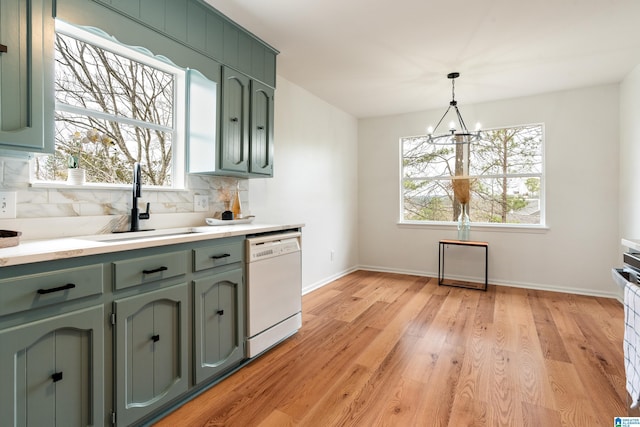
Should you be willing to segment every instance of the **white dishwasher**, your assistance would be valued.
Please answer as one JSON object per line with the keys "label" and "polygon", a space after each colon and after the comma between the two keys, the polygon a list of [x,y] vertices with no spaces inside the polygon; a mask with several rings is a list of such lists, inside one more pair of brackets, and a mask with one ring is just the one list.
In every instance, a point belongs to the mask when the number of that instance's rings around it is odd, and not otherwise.
{"label": "white dishwasher", "polygon": [[247,357],[254,357],[288,337],[296,333],[302,324],[301,307],[301,231],[288,231],[248,237],[246,241],[247,283]]}

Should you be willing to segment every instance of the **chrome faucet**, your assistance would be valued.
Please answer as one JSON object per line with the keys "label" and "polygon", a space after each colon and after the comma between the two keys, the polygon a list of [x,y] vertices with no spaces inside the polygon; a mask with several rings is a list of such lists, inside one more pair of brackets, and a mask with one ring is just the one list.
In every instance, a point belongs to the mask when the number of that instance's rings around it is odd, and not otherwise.
{"label": "chrome faucet", "polygon": [[140,231],[139,226],[139,220],[146,220],[150,218],[150,203],[146,203],[146,211],[142,213],[139,212],[138,205],[138,198],[141,197],[141,188],[142,184],[140,163],[135,162],[133,172],[133,185],[132,198],[131,221],[130,232]]}

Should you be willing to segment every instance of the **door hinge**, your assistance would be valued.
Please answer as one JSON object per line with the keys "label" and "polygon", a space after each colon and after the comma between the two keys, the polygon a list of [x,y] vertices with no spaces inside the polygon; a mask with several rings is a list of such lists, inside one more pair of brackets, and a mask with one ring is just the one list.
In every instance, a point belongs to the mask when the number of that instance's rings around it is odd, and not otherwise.
{"label": "door hinge", "polygon": [[110,315],[110,321],[112,325],[115,325],[116,323],[116,314],[112,312]]}
{"label": "door hinge", "polygon": [[113,411],[111,413],[111,421],[112,425],[116,425],[116,413],[117,412]]}

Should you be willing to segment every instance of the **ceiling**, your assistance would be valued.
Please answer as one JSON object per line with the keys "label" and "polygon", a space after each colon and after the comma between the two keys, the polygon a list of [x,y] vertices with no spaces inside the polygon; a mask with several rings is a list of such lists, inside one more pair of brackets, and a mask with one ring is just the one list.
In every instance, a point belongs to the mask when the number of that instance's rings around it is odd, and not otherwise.
{"label": "ceiling", "polygon": [[595,85],[620,82],[629,71],[640,62],[640,0],[459,0],[455,2],[413,0],[205,0],[218,10],[280,51],[277,60],[278,74],[337,107],[359,118],[406,113],[447,106],[451,96],[451,83],[445,76],[453,70],[462,75],[456,81],[456,97],[462,108],[465,103],[475,103]]}

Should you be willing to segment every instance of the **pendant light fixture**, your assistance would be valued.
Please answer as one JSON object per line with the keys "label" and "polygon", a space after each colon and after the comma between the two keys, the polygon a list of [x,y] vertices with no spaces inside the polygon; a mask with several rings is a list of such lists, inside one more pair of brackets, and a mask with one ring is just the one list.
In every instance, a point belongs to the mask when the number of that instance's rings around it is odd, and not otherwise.
{"label": "pendant light fixture", "polygon": [[[455,72],[447,74],[447,78],[451,79],[452,85],[452,98],[446,111],[434,128],[429,126],[427,130],[428,143],[443,145],[456,144],[467,144],[480,139],[480,131],[481,127],[478,122],[474,132],[469,132],[459,110],[455,98],[455,79],[459,77],[461,73]],[[440,135],[436,134],[438,127],[443,121],[453,106],[455,112],[458,124],[456,124],[452,119],[449,123],[449,131]]]}

